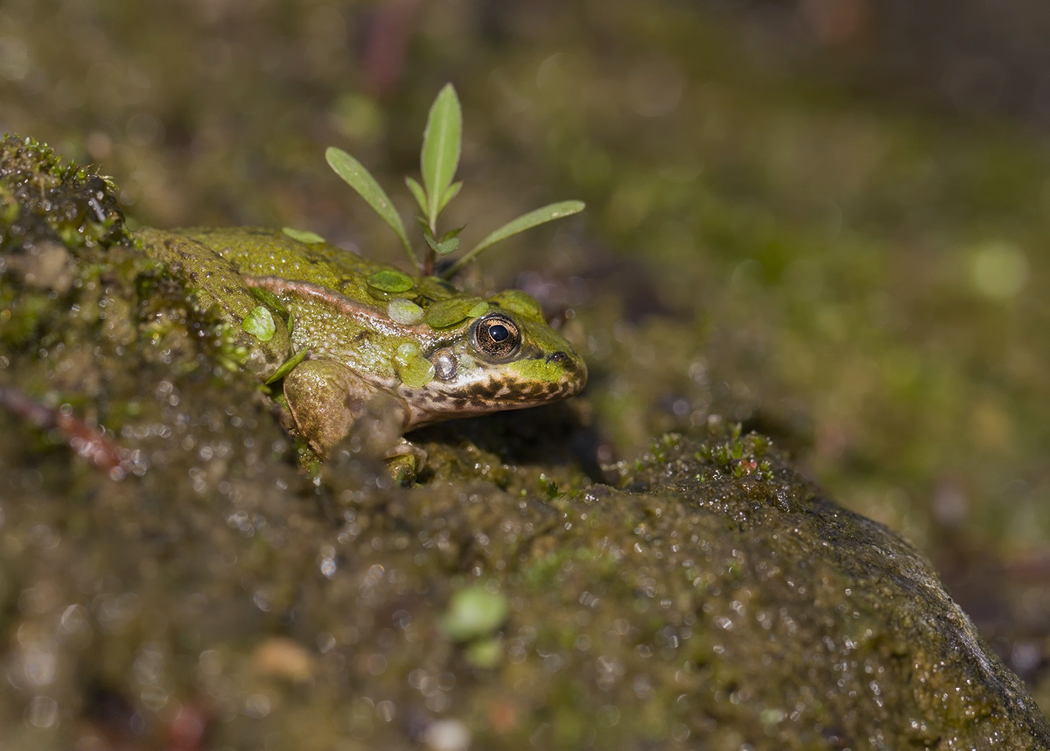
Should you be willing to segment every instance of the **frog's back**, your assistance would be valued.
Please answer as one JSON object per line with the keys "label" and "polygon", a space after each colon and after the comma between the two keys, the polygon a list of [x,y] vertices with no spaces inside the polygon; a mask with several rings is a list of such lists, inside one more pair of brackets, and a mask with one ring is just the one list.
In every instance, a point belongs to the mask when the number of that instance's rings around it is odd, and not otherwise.
{"label": "frog's back", "polygon": [[309,283],[333,290],[358,303],[384,308],[391,297],[408,297],[423,306],[462,295],[457,289],[446,281],[437,277],[413,277],[412,292],[390,294],[368,283],[369,277],[380,271],[401,271],[392,266],[369,260],[352,252],[324,242],[304,243],[272,228],[190,228],[177,231],[199,242],[227,261],[246,277],[264,277]]}
{"label": "frog's back", "polygon": [[279,231],[261,228],[193,228],[181,231],[203,244],[227,260],[245,276],[270,277],[296,281],[305,281],[339,291],[350,299],[363,300],[369,299],[366,279],[372,274],[391,267],[367,260],[351,252],[325,243],[307,244],[294,239]]}

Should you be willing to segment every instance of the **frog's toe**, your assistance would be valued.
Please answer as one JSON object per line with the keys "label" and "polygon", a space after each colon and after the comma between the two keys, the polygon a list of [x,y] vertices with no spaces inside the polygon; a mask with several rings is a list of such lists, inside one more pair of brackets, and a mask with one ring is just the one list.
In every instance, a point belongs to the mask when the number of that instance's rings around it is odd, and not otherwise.
{"label": "frog's toe", "polygon": [[421,467],[417,465],[416,458],[410,455],[401,455],[386,459],[387,469],[393,481],[397,484],[403,487],[409,487],[413,485]]}
{"label": "frog's toe", "polygon": [[387,467],[394,481],[400,485],[407,487],[413,484],[417,476],[426,464],[427,456],[426,451],[402,438],[396,445],[391,448],[387,455],[386,460]]}

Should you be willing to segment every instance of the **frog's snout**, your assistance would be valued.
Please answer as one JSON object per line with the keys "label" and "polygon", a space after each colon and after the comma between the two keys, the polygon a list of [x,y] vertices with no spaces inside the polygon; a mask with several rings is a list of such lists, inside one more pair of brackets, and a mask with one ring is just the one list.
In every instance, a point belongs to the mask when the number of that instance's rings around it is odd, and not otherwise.
{"label": "frog's snout", "polygon": [[563,398],[573,396],[581,392],[588,381],[588,372],[585,362],[579,358],[574,358],[562,351],[556,351],[547,357],[549,362],[556,362],[564,368],[566,375],[562,382],[562,388],[560,396]]}

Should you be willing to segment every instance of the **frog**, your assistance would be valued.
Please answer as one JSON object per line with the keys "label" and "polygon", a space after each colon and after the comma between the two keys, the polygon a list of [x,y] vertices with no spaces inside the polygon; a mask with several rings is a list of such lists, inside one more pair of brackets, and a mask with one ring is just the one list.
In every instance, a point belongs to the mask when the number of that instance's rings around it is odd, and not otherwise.
{"label": "frog", "polygon": [[587,382],[587,366],[577,350],[549,325],[538,302],[523,291],[508,289],[483,298],[465,293],[443,278],[409,274],[328,243],[316,236],[263,228],[192,228],[176,230],[140,229],[134,237],[145,253],[182,275],[203,306],[215,305],[246,353],[244,366],[266,384],[279,384],[292,427],[323,462],[377,402],[391,416],[402,438],[386,458],[412,457],[407,474],[414,474],[426,457],[404,440],[403,433],[447,420],[542,405],[579,394]]}

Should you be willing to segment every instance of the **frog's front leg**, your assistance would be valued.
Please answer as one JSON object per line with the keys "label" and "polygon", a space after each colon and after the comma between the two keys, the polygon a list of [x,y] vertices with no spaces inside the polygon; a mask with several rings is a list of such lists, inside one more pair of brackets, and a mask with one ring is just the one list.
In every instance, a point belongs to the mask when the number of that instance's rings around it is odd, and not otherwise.
{"label": "frog's front leg", "polygon": [[[332,448],[349,434],[358,421],[369,414],[378,415],[387,423],[387,431],[369,430],[369,437],[376,438],[376,433],[388,432],[386,445],[380,448],[392,465],[391,469],[398,478],[412,475],[425,461],[425,453],[398,437],[404,425],[404,404],[394,396],[380,390],[343,364],[329,359],[307,360],[300,363],[284,378],[284,393],[288,406],[299,432],[322,458],[327,458]],[[404,466],[407,460],[413,467]]]}
{"label": "frog's front leg", "polygon": [[335,361],[325,359],[307,360],[298,364],[284,379],[284,394],[299,432],[322,458],[327,458],[331,448],[348,435],[352,426],[366,411],[368,402],[376,396],[376,389],[349,368]]}

